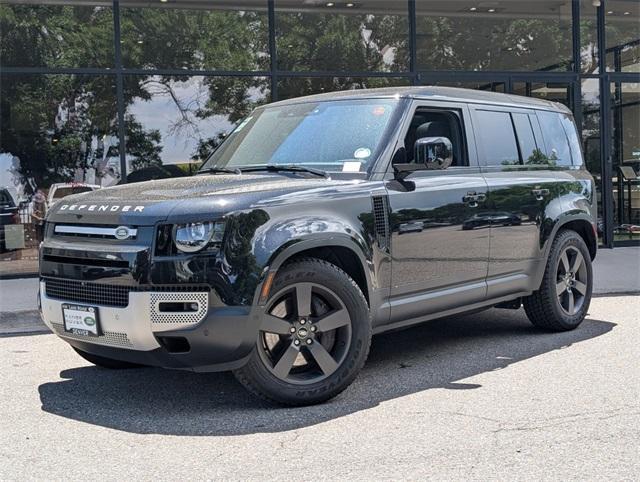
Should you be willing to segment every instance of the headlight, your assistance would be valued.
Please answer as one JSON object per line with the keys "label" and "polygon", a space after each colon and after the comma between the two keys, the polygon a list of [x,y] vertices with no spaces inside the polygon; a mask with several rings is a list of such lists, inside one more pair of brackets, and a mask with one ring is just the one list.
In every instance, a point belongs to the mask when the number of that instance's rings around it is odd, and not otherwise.
{"label": "headlight", "polygon": [[173,239],[176,246],[179,250],[188,253],[192,253],[197,252],[205,248],[210,244],[216,243],[218,244],[222,242],[225,226],[223,222],[198,222],[176,225],[173,231]]}

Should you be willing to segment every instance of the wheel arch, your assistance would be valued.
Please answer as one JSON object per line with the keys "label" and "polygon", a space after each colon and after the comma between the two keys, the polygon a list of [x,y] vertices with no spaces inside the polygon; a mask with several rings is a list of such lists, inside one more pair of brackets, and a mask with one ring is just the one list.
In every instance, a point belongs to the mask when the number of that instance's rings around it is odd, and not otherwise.
{"label": "wheel arch", "polygon": [[550,233],[546,238],[546,245],[544,249],[544,256],[543,260],[540,264],[533,282],[532,291],[537,290],[542,281],[553,243],[559,232],[564,229],[569,229],[575,231],[585,242],[590,254],[591,260],[594,260],[597,252],[597,238],[592,220],[589,216],[581,214],[582,215],[566,215],[559,218],[554,225]]}
{"label": "wheel arch", "polygon": [[597,238],[594,225],[589,217],[585,216],[567,216],[558,221],[550,237],[546,251],[546,257],[549,256],[552,243],[555,238],[562,229],[569,229],[574,231],[581,236],[587,246],[592,260],[595,259],[597,252]]}
{"label": "wheel arch", "polygon": [[293,241],[282,247],[274,253],[269,261],[268,266],[256,294],[259,304],[263,304],[266,297],[263,292],[264,285],[268,277],[274,277],[285,264],[307,257],[311,257],[324,260],[337,266],[348,274],[356,283],[362,291],[370,307],[371,304],[371,295],[372,277],[370,257],[362,245],[348,235],[340,233],[329,236],[324,235]]}

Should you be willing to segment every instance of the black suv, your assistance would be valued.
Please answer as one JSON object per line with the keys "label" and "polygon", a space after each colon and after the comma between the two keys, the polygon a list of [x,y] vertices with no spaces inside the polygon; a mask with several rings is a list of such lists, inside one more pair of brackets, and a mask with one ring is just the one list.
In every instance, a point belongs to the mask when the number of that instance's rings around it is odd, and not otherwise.
{"label": "black suv", "polygon": [[241,122],[195,176],[124,185],[66,198],[49,212],[41,255],[40,303],[45,323],[88,361],[110,369],[146,365],[201,371],[232,370],[247,389],[268,400],[295,406],[325,401],[347,388],[366,361],[372,335],[442,317],[495,306],[524,309],[534,325],[547,330],[573,330],[584,320],[592,293],[592,261],[597,253],[594,181],[584,167],[577,131],[569,109],[551,102],[501,94],[436,87],[413,87],[336,93],[295,99],[259,107]]}
{"label": "black suv", "polygon": [[8,251],[6,244],[6,238],[5,227],[9,225],[18,224],[20,220],[19,219],[18,207],[16,205],[8,189],[4,188],[0,188],[0,254]]}

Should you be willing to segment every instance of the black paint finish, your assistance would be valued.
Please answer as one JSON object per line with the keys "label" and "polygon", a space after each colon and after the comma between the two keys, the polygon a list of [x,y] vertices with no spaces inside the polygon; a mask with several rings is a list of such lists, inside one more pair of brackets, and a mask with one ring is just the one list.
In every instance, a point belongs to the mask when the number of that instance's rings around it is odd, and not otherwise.
{"label": "black paint finish", "polygon": [[[41,264],[41,276],[145,287],[196,284],[211,287],[212,309],[205,323],[214,324],[229,341],[211,341],[191,331],[192,354],[181,362],[156,362],[163,366],[220,368],[239,363],[248,353],[259,322],[259,293],[267,272],[275,271],[294,255],[335,252],[350,259],[344,268],[360,284],[370,304],[375,333],[454,313],[489,306],[530,294],[540,283],[551,240],[560,227],[570,222],[585,238],[595,257],[595,203],[593,179],[582,167],[548,169],[507,166],[492,169],[479,166],[472,124],[465,119],[465,133],[468,146],[468,166],[438,171],[419,171],[402,180],[394,178],[390,162],[405,135],[403,130],[417,103],[438,107],[454,105],[466,113],[468,103],[518,107],[514,97],[488,93],[466,100],[459,89],[445,99],[440,88],[438,96],[405,92],[404,115],[368,174],[343,174],[326,179],[302,173],[219,174],[153,181],[109,188],[64,199],[49,212]],[[157,249],[159,226],[221,219],[227,224],[221,248],[196,254],[177,254]],[[71,224],[137,227],[137,238],[124,241],[68,237],[53,233],[56,224]],[[228,317],[243,334],[234,334],[232,325],[221,329],[221,319],[215,318],[221,309],[241,310]],[[526,108],[564,111],[562,106],[526,98]],[[388,96],[398,92],[386,90],[325,97]],[[215,356],[201,357],[197,351],[208,347],[216,350]],[[385,200],[378,203],[378,217],[374,217],[374,197]],[[158,360],[182,356],[164,353]],[[388,210],[380,219],[380,209]]]}

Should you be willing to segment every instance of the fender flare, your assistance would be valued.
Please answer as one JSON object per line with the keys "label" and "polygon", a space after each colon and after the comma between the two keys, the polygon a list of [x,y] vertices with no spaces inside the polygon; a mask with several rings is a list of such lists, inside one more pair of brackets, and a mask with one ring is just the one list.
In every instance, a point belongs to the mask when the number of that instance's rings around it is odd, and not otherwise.
{"label": "fender flare", "polygon": [[584,213],[576,214],[568,213],[564,213],[555,219],[554,225],[548,237],[544,241],[546,244],[544,251],[543,263],[541,263],[536,276],[534,285],[536,290],[542,281],[553,242],[558,233],[562,228],[564,226],[571,222],[578,221],[585,221],[591,226],[593,225],[591,217]]}
{"label": "fender flare", "polygon": [[336,246],[348,249],[356,255],[364,273],[369,297],[371,296],[372,286],[372,275],[371,268],[373,264],[367,257],[363,248],[363,244],[359,244],[357,238],[351,236],[345,233],[328,233],[324,232],[320,233],[311,234],[303,238],[288,241],[273,252],[263,271],[262,275],[254,296],[254,305],[264,304],[264,300],[261,300],[261,295],[264,284],[268,276],[275,276],[277,272],[288,259],[297,254],[310,249]]}

